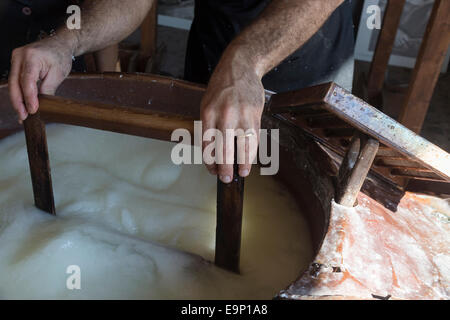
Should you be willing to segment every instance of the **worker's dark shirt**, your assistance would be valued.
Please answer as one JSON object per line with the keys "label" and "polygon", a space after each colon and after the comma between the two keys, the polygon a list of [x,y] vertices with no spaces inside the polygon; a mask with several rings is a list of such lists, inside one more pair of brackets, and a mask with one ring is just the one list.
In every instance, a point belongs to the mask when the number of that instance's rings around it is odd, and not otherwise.
{"label": "worker's dark shirt", "polygon": [[[69,16],[66,12],[69,5],[75,4],[79,4],[79,1],[75,0],[0,0],[0,79],[7,79],[10,66],[11,54],[14,49],[35,41],[51,34],[60,26],[65,24]],[[73,64],[73,69],[77,71],[84,71],[84,66],[83,59],[78,58]]]}
{"label": "worker's dark shirt", "polygon": [[[263,79],[264,87],[278,92],[297,89],[315,84],[323,79],[328,79],[330,74],[335,73],[344,63],[353,58],[354,46],[354,41],[351,0],[346,0],[332,15],[320,30],[299,50],[289,57]],[[191,81],[206,83],[225,49],[237,34],[254,20],[266,7],[270,0],[196,0],[195,15],[190,34],[186,58],[185,78]]]}

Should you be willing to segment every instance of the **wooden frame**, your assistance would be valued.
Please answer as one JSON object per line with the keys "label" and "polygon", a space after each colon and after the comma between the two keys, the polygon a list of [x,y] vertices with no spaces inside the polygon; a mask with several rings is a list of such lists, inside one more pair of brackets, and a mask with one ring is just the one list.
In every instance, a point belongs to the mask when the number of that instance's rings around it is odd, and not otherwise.
{"label": "wooden frame", "polygon": [[[406,186],[406,182],[409,178],[449,184],[450,180],[450,155],[445,151],[424,139],[372,106],[333,83],[329,83],[286,93],[274,95],[269,103],[268,112],[273,115],[305,130],[315,140],[342,156],[344,160],[341,165],[336,195],[336,200],[343,205],[352,206],[370,168],[372,172],[402,189]],[[357,140],[364,143],[355,145],[355,137],[348,147],[341,144],[343,140],[347,141],[353,137],[355,128],[364,134],[362,140],[360,134],[356,134]],[[380,199],[376,193],[370,195],[382,203],[387,199]],[[349,158],[353,158],[355,163],[349,166]],[[352,156],[351,153],[357,153],[357,157]],[[372,165],[375,157],[375,165]]]}
{"label": "wooden frame", "polygon": [[[429,178],[430,174],[441,182],[450,182],[450,155],[355,96],[333,83],[330,83],[291,92],[267,96],[265,116],[273,116],[300,127],[318,141],[324,142],[333,147],[332,141],[328,141],[317,131],[309,129],[301,119],[301,115],[313,116],[317,115],[334,116],[352,129],[358,129],[361,133],[356,135],[349,149],[341,153],[345,158],[342,166],[336,198],[343,205],[352,206],[371,167],[374,158],[379,156],[391,159],[396,157],[403,161],[413,161],[417,166],[406,168],[409,174],[415,177]],[[183,128],[193,132],[195,118],[179,114],[171,114],[152,110],[158,107],[153,104],[151,108],[144,108],[120,106],[95,102],[83,102],[58,97],[40,96],[40,108],[38,113],[28,118],[24,123],[35,203],[37,207],[51,214],[56,214],[53,196],[51,175],[44,121],[68,124],[169,141],[172,133],[176,129]],[[233,181],[229,184],[224,184],[218,180],[217,199],[216,264],[230,271],[239,272],[240,243],[241,238],[244,179],[239,177],[237,165],[235,165]],[[183,87],[180,98],[188,96],[190,91],[204,90],[184,82],[161,77],[145,76],[150,83],[154,82],[165,88]],[[388,164],[386,169],[392,176],[393,170],[406,169],[393,164]],[[168,100],[174,103],[179,100]],[[383,147],[378,149],[379,142]],[[351,153],[357,154],[356,159]]]}
{"label": "wooden frame", "polygon": [[[40,111],[34,115],[28,117],[24,122],[25,133],[35,202],[36,207],[51,214],[56,215],[52,186],[51,174],[45,128],[41,115],[48,121],[81,126],[115,132],[169,141],[173,131],[180,128],[186,129],[193,133],[195,119],[181,116],[165,114],[137,108],[113,106],[99,103],[85,103],[56,97],[40,96]],[[215,263],[219,266],[239,274],[240,252],[242,221],[244,181],[238,174],[238,165],[235,164],[233,181],[229,184],[224,184],[218,178],[217,199],[217,211],[216,250]]]}
{"label": "wooden frame", "polygon": [[39,113],[30,116],[23,122],[26,139],[27,149],[34,196],[35,205],[36,207],[53,215],[56,215],[51,176],[47,142],[45,129],[45,125],[41,119]]}
{"label": "wooden frame", "polygon": [[350,126],[377,140],[383,144],[383,151],[390,148],[391,152],[382,151],[390,155],[381,157],[392,157],[393,151],[398,158],[408,159],[422,165],[416,169],[427,168],[434,173],[444,181],[450,181],[450,154],[410,130],[361,99],[353,95],[333,82],[313,87],[299,90],[293,92],[274,95],[269,105],[268,112],[275,115],[283,115],[283,119],[306,129],[320,141],[337,150],[333,145],[333,139],[324,139],[319,130],[310,130],[304,121],[301,121],[300,115],[310,116],[333,116]]}

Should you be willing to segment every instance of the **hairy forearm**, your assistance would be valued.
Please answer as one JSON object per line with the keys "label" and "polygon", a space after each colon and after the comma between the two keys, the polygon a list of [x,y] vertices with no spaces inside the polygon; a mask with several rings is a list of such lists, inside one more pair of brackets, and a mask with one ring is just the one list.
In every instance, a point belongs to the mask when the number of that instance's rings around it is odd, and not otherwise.
{"label": "hairy forearm", "polygon": [[273,0],[267,7],[256,21],[244,30],[229,46],[223,56],[222,61],[226,63],[238,61],[250,67],[261,77],[271,70],[287,57],[308,41],[321,27],[333,12],[345,0]]}
{"label": "hairy forearm", "polygon": [[132,5],[129,1],[111,0],[86,0],[81,11],[81,30],[69,30],[65,26],[60,28],[55,36],[69,46],[70,46],[74,56],[78,56],[85,53],[99,50],[119,42],[125,38],[137,28],[141,23],[155,0],[132,0]]}

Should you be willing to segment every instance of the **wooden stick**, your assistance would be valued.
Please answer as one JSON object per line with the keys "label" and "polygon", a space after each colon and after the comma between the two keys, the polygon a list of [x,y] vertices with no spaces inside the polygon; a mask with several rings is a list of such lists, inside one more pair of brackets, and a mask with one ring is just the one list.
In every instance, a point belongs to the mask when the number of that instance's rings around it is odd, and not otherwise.
{"label": "wooden stick", "polygon": [[336,202],[344,206],[353,207],[356,201],[359,192],[371,167],[377,153],[378,152],[379,142],[362,134],[357,133],[353,138],[349,149],[340,167],[338,179],[339,183],[337,191]]}
{"label": "wooden stick", "polygon": [[449,21],[450,13],[450,1],[446,0],[436,0],[421,47],[416,64],[404,103],[399,118],[399,122],[416,133],[420,133],[424,121],[432,98],[433,94],[450,42],[450,25]]}
{"label": "wooden stick", "polygon": [[244,187],[244,178],[239,176],[239,166],[237,160],[236,147],[235,149],[235,162],[232,182],[228,184],[223,183],[219,178],[217,181],[217,218],[216,237],[215,260],[215,264],[220,267],[233,272],[239,273],[241,238],[243,209]]}
{"label": "wooden stick", "polygon": [[35,203],[36,207],[53,215],[56,215],[52,186],[51,174],[48,151],[45,128],[45,125],[40,118],[39,112],[33,115],[29,115],[27,119],[23,122],[26,139],[27,148]]}
{"label": "wooden stick", "polygon": [[[387,4],[382,27],[379,37],[368,77],[367,87],[368,93],[368,101],[373,104],[373,101],[377,101],[382,92],[385,78],[385,74],[387,69],[389,60],[392,50],[403,10],[405,4],[405,0],[390,0]],[[377,105],[376,107],[381,107]]]}

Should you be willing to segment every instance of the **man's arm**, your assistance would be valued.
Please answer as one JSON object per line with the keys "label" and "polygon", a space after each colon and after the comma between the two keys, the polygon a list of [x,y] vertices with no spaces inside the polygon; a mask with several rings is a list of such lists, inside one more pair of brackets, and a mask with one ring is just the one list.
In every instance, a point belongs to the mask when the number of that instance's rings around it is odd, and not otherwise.
{"label": "man's arm", "polygon": [[257,20],[248,28],[243,31],[228,47],[226,55],[235,56],[248,62],[260,78],[267,73],[287,57],[307,42],[322,26],[329,17],[344,0],[274,0],[268,6]]}
{"label": "man's arm", "polygon": [[[224,53],[212,76],[206,93],[202,102],[202,117],[204,131],[213,128],[218,129],[225,133],[225,129],[254,129],[258,134],[265,100],[264,90],[261,80],[264,75],[304,44],[317,32],[332,13],[345,0],[273,0],[263,12],[259,18],[232,41]],[[251,164],[257,153],[258,136],[248,138],[252,143],[247,142],[248,156],[246,164],[240,165],[239,174],[244,177],[248,175],[251,168]],[[226,183],[231,181],[233,174],[233,166],[229,164],[208,166],[209,171],[213,174],[218,174],[221,180]],[[234,149],[234,142],[225,141],[224,152],[227,159],[233,159]],[[238,139],[238,149],[245,150],[244,139]],[[205,147],[210,143],[203,143]]]}
{"label": "man's arm", "polygon": [[72,57],[99,50],[119,42],[136,29],[144,19],[154,0],[133,0],[131,5],[129,1],[106,0],[86,0],[81,13],[81,30],[68,30],[65,25],[59,29],[54,36],[45,39],[17,49],[13,51],[9,83],[10,98],[14,107],[19,115],[19,120],[25,120],[29,114],[35,113],[38,108],[38,93],[49,94],[54,94],[57,88],[70,72],[72,65]]}

